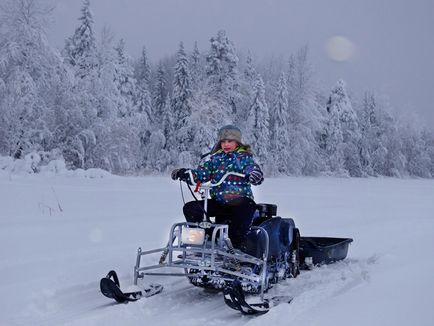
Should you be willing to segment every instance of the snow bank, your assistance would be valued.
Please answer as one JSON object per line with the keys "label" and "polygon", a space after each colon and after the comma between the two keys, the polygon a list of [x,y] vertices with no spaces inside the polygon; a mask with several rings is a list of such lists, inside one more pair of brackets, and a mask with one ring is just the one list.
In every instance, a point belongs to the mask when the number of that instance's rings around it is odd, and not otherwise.
{"label": "snow bank", "polygon": [[28,154],[22,159],[17,159],[7,156],[0,156],[0,175],[20,175],[20,176],[32,174],[53,175],[60,175],[73,177],[90,178],[103,178],[112,176],[109,172],[102,169],[91,168],[86,170],[80,169],[71,170],[67,168],[65,161],[62,156],[55,152],[45,153],[47,152],[33,152]]}

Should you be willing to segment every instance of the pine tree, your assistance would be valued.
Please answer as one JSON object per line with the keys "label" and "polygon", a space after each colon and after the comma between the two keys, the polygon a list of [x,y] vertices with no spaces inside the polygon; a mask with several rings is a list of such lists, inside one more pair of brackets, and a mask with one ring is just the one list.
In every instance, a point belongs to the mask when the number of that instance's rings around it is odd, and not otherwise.
{"label": "pine tree", "polygon": [[165,138],[165,143],[164,148],[169,151],[175,150],[175,119],[174,112],[172,109],[171,103],[172,101],[170,97],[167,97],[166,102],[163,107],[162,111],[161,122],[161,129]]}
{"label": "pine tree", "polygon": [[154,130],[150,136],[149,143],[146,149],[146,156],[147,158],[146,163],[147,161],[146,167],[149,171],[154,172],[154,171],[161,172],[165,171],[168,166],[171,162],[170,153],[165,149],[166,139],[163,134],[162,130]]}
{"label": "pine tree", "polygon": [[330,170],[332,172],[339,175],[343,174],[344,166],[343,141],[341,126],[338,113],[336,110],[331,110],[329,106],[327,107],[328,117],[327,122],[325,127],[323,139],[323,147],[327,162],[328,167]]}
{"label": "pine tree", "polygon": [[193,127],[190,120],[192,112],[192,100],[191,83],[188,60],[184,48],[182,41],[180,47],[177,53],[177,58],[174,75],[172,104],[171,104],[174,114],[176,135],[175,139],[178,152],[188,151],[194,135]]}
{"label": "pine tree", "polygon": [[429,158],[430,162],[429,167],[430,165],[430,172],[432,177],[434,177],[434,132],[430,130],[424,129],[422,132],[422,138],[426,146],[425,148],[425,152],[426,152]]}
{"label": "pine tree", "polygon": [[145,117],[149,126],[151,125],[153,109],[152,108],[152,98],[150,89],[151,81],[151,68],[149,64],[147,56],[145,46],[142,50],[142,55],[136,67],[135,76],[136,76],[137,84],[136,97],[134,102],[137,107],[138,111]]}
{"label": "pine tree", "polygon": [[[269,154],[268,149],[270,140],[269,127],[269,111],[268,106],[265,100],[265,87],[261,76],[258,75],[255,87],[255,96],[251,108],[249,119],[249,125],[252,125],[252,133],[251,144],[256,155],[258,162],[263,165],[268,162],[268,156]],[[266,166],[264,170],[268,170]]]}
{"label": "pine tree", "polygon": [[116,53],[117,57],[115,68],[115,82],[119,91],[120,95],[118,106],[119,114],[121,117],[126,116],[131,116],[136,110],[134,103],[135,98],[137,97],[136,80],[134,79],[132,65],[131,67],[130,61],[125,52],[125,44],[122,38],[115,48]]}
{"label": "pine tree", "polygon": [[136,92],[135,103],[137,110],[145,116],[148,124],[150,125],[152,120],[152,115],[153,111],[152,106],[151,86],[151,70],[150,65],[148,61],[146,49],[144,46],[142,49],[141,57],[136,66],[135,72],[136,86],[137,87]]}
{"label": "pine tree", "polygon": [[408,122],[400,128],[400,134],[402,141],[402,152],[406,159],[406,166],[407,170],[410,175],[425,178],[431,178],[431,161],[426,140],[423,136],[423,131],[415,125]]}
{"label": "pine tree", "polygon": [[97,118],[101,119],[104,121],[110,121],[114,119],[118,116],[119,97],[121,96],[120,91],[116,82],[116,68],[117,54],[114,48],[113,43],[114,35],[107,26],[102,31],[100,45],[98,48],[98,78],[93,79],[93,83],[95,88],[95,96],[98,104],[96,108],[97,110]]}
{"label": "pine tree", "polygon": [[76,29],[73,35],[66,40],[63,54],[67,63],[75,68],[76,76],[83,78],[91,74],[91,72],[97,67],[97,55],[96,42],[93,29],[94,22],[92,13],[90,9],[90,0],[84,0],[81,10],[82,16],[78,19],[82,22]]}
{"label": "pine tree", "polygon": [[246,58],[245,69],[242,77],[240,81],[240,99],[237,112],[234,118],[235,123],[241,127],[245,132],[245,138],[246,140],[251,138],[251,126],[247,125],[248,116],[250,112],[250,107],[253,102],[255,94],[255,86],[258,78],[258,74],[253,64],[253,60],[249,51]]}
{"label": "pine tree", "polygon": [[[153,125],[157,126],[157,127],[161,128],[161,122],[163,115],[164,110],[168,96],[167,74],[161,61],[158,65],[157,72],[156,80],[153,95],[153,112],[151,121]],[[167,134],[164,135],[167,137]]]}
{"label": "pine tree", "polygon": [[316,89],[312,79],[312,70],[308,62],[308,48],[303,46],[295,55],[291,55],[288,64],[288,122],[289,146],[287,150],[290,158],[287,163],[287,169],[291,175],[313,175],[317,174],[324,169],[320,155],[319,142],[321,130],[325,128],[322,119],[322,115],[319,109],[321,107],[316,100]]}
{"label": "pine tree", "polygon": [[291,159],[289,153],[289,133],[288,135],[289,128],[288,121],[289,123],[288,110],[288,92],[287,88],[286,77],[284,73],[281,73],[277,86],[277,92],[275,96],[275,102],[270,111],[270,143],[271,153],[270,158],[273,162],[275,172],[282,174],[288,174],[288,163]]}
{"label": "pine tree", "polygon": [[363,175],[375,175],[373,168],[373,154],[376,149],[383,146],[381,143],[380,134],[377,115],[376,101],[374,95],[367,92],[365,92],[361,109],[360,115],[358,120],[359,122],[361,136],[359,145],[360,159],[362,171]]}
{"label": "pine tree", "polygon": [[238,56],[237,55],[233,43],[228,38],[225,31],[222,30],[217,33],[217,36],[210,39],[211,47],[206,59],[207,63],[206,71],[208,78],[208,82],[210,86],[211,94],[221,105],[221,112],[224,117],[231,118],[237,114],[237,105],[240,97],[239,90]]}
{"label": "pine tree", "polygon": [[258,74],[253,64],[253,59],[251,54],[250,51],[249,51],[246,58],[246,66],[244,72],[244,78],[248,81],[256,81]]}
{"label": "pine tree", "polygon": [[71,83],[68,73],[62,66],[62,62],[58,52],[48,44],[45,31],[46,25],[51,13],[51,9],[33,0],[3,1],[0,12],[0,135],[0,153],[14,157],[20,158],[32,151],[49,151],[55,148],[56,110],[63,110],[64,103],[70,99],[70,95],[64,90],[69,90]]}
{"label": "pine tree", "polygon": [[149,92],[151,80],[151,70],[147,55],[147,52],[145,47],[143,47],[141,52],[141,56],[136,66],[135,73],[135,77],[137,81],[137,84],[143,89],[147,89]]}
{"label": "pine tree", "polygon": [[[344,168],[349,172],[350,176],[362,176],[362,171],[360,161],[358,146],[360,139],[360,133],[357,118],[345,89],[345,83],[343,80],[339,80],[334,88],[332,89],[327,110],[332,113],[333,119],[335,114],[338,116],[340,128],[342,135],[342,143],[344,159]],[[338,122],[333,122],[334,126]]]}
{"label": "pine tree", "polygon": [[373,164],[374,174],[397,177],[403,177],[406,173],[406,159],[402,152],[403,145],[396,119],[389,113],[388,103],[380,100],[377,103],[377,118],[379,129],[378,127],[377,140],[378,138],[377,146],[373,154]]}
{"label": "pine tree", "polygon": [[230,123],[231,121],[223,120],[219,109],[219,105],[213,98],[209,97],[206,90],[199,90],[195,95],[193,103],[193,112],[191,120],[195,127],[193,155],[194,158],[199,158],[210,151],[215,144],[218,129],[222,126]]}
{"label": "pine tree", "polygon": [[[101,56],[102,52],[98,53],[93,28],[93,17],[90,7],[90,2],[85,0],[81,9],[80,23],[72,36],[65,41],[65,46],[62,52],[65,62],[70,69],[72,69],[76,78],[74,86],[74,94],[76,98],[76,106],[81,112],[84,121],[77,125],[78,129],[76,134],[67,138],[67,142],[64,151],[72,167],[88,168],[95,166],[97,159],[97,148],[99,145],[96,140],[102,138],[98,136],[99,124],[99,119],[111,117],[113,111],[118,97],[114,94],[107,98],[103,95],[110,92],[104,88],[112,83],[105,79],[112,73],[108,66],[107,61],[109,55],[104,58]],[[104,68],[97,65],[103,61],[107,64]]]}
{"label": "pine tree", "polygon": [[201,65],[201,55],[198,48],[197,43],[198,42],[195,42],[192,54],[191,53],[190,62],[191,80],[192,88],[193,90],[197,90],[200,86],[203,80],[203,69]]}

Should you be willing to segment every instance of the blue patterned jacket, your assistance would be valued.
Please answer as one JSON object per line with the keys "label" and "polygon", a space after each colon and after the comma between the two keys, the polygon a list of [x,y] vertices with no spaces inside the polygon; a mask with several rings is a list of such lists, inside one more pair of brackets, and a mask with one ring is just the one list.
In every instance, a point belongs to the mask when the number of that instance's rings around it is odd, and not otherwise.
{"label": "blue patterned jacket", "polygon": [[221,149],[212,155],[210,159],[206,161],[196,169],[191,170],[195,182],[199,181],[203,183],[208,181],[217,182],[228,172],[235,172],[245,174],[245,178],[231,175],[227,177],[225,181],[221,185],[214,187],[210,190],[211,197],[219,202],[228,203],[232,200],[242,197],[247,197],[253,199],[253,195],[250,184],[248,181],[248,176],[253,170],[257,170],[261,172],[260,168],[254,161],[252,154],[239,147],[233,151],[226,154]]}

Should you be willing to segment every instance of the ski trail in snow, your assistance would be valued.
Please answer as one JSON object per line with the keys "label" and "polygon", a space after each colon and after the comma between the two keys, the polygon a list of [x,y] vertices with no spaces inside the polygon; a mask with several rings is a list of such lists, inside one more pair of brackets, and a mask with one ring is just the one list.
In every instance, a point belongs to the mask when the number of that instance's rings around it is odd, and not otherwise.
{"label": "ski trail in snow", "polygon": [[[276,285],[268,291],[267,296],[288,295],[294,298],[291,304],[282,303],[263,316],[244,316],[226,306],[221,292],[206,291],[191,285],[185,277],[148,277],[144,280],[138,281],[145,284],[149,282],[160,283],[164,285],[163,292],[155,296],[143,299],[137,302],[128,304],[118,304],[104,297],[99,290],[99,282],[95,282],[63,288],[46,288],[37,293],[26,294],[30,297],[29,303],[23,307],[22,313],[15,316],[12,325],[96,325],[109,324],[142,325],[145,320],[152,320],[154,325],[168,325],[172,324],[193,326],[204,324],[218,326],[242,325],[246,324],[262,325],[285,316],[285,322],[295,321],[300,316],[332,297],[340,295],[361,284],[369,281],[370,272],[377,262],[379,258],[375,255],[369,258],[360,260],[346,260],[329,265],[317,267],[310,271],[303,271],[296,279],[289,279]],[[121,288],[126,291],[131,287],[133,276],[128,273],[120,273]],[[143,257],[143,265],[152,264],[156,258],[151,256]]]}
{"label": "ski trail in snow", "polygon": [[253,321],[248,325],[262,325],[266,322],[270,324],[278,320],[282,319],[282,313],[285,317],[285,321],[289,324],[297,320],[299,316],[311,310],[327,300],[333,297],[341,295],[355,287],[369,281],[371,271],[377,263],[379,258],[376,254],[367,259],[361,260],[346,260],[334,263],[334,264],[317,267],[310,271],[304,271],[298,277],[279,284],[268,292],[273,295],[289,295],[294,298],[289,305],[281,304],[259,319]]}
{"label": "ski trail in snow", "polygon": [[[89,325],[116,324],[117,319],[120,324],[131,325],[141,325],[148,320],[152,320],[154,325],[168,325],[172,324],[193,326],[206,324],[212,326],[229,325],[260,325],[271,323],[285,316],[285,321],[289,323],[296,320],[299,316],[324,302],[328,299],[340,295],[365,282],[369,282],[370,271],[378,261],[377,255],[364,260],[348,260],[329,265],[317,267],[310,271],[303,271],[296,279],[289,279],[271,288],[267,295],[289,295],[295,298],[290,304],[283,303],[273,309],[267,314],[260,316],[244,316],[224,304],[222,293],[218,292],[207,291],[193,286],[183,277],[169,278],[171,277],[158,278],[158,283],[164,284],[163,292],[155,296],[143,299],[135,303],[123,304],[115,304],[101,295],[98,288],[98,284],[94,283],[84,286],[64,289],[47,297],[39,319],[34,309],[29,316],[33,316],[32,325]],[[122,277],[121,284],[127,284],[131,278]]]}
{"label": "ski trail in snow", "polygon": [[90,314],[101,308],[113,304],[109,302],[101,302],[98,290],[99,285],[95,282],[85,285],[77,286],[55,290],[43,290],[39,293],[30,294],[30,302],[25,306],[23,306],[23,314],[15,317],[14,324],[19,325],[61,325],[68,320],[73,320]]}

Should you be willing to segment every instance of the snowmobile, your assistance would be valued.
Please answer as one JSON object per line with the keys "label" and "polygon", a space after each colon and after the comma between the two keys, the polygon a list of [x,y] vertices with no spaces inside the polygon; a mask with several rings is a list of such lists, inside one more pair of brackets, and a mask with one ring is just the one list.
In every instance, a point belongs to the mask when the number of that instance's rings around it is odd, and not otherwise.
{"label": "snowmobile", "polygon": [[[230,175],[245,177],[243,174],[230,172],[224,175],[218,183],[198,183],[194,191],[201,193],[204,203],[204,214],[203,221],[199,223],[181,222],[173,224],[170,230],[167,245],[161,248],[145,251],[138,249],[134,271],[134,285],[138,285],[138,280],[150,276],[185,276],[192,285],[223,292],[224,302],[231,308],[239,311],[244,314],[263,314],[281,302],[289,302],[293,299],[288,296],[267,297],[267,292],[273,285],[285,279],[298,277],[301,269],[309,269],[318,264],[328,264],[345,258],[351,238],[335,238],[301,237],[293,219],[277,216],[277,206],[273,204],[257,204],[256,210],[252,225],[244,241],[239,248],[234,248],[229,237],[229,226],[225,224],[215,224],[207,214],[207,201],[211,188],[220,185]],[[142,290],[126,293],[122,292],[116,272],[111,271],[99,282],[102,294],[121,303],[133,301],[160,293],[163,289],[163,285],[151,283]],[[152,265],[142,266],[142,257],[161,252],[158,262]]]}

